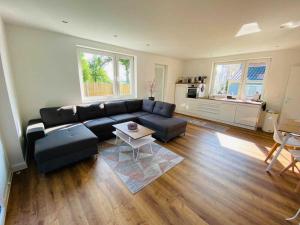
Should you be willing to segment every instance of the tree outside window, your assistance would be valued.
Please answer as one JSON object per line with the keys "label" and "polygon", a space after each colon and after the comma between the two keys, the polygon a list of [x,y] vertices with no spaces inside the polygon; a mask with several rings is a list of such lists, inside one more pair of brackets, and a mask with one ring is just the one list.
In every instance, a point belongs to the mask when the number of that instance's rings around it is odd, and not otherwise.
{"label": "tree outside window", "polygon": [[133,57],[110,53],[106,55],[105,52],[93,53],[84,51],[79,54],[80,60],[82,85],[84,96],[85,98],[94,97],[107,97],[128,96],[132,95],[133,89],[131,85],[132,81],[133,73]]}

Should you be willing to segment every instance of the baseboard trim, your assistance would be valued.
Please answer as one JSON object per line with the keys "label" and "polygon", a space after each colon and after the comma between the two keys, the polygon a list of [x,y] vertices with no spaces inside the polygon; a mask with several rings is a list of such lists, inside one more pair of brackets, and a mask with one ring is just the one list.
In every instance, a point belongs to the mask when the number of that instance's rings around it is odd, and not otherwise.
{"label": "baseboard trim", "polygon": [[27,168],[27,166],[26,162],[20,162],[22,163],[18,163],[11,166],[12,170],[12,172],[16,172]]}
{"label": "baseboard trim", "polygon": [[3,202],[4,203],[3,207],[2,211],[3,210],[0,216],[0,225],[4,225],[5,223],[5,221],[7,209],[9,197],[11,186],[13,174],[12,170],[11,172],[10,170],[9,175],[6,186],[5,191]]}

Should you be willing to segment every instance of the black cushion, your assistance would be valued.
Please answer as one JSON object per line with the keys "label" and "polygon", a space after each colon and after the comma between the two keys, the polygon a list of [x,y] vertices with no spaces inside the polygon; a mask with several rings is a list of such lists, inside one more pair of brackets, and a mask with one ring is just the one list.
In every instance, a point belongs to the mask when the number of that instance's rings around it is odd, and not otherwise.
{"label": "black cushion", "polygon": [[113,130],[112,125],[116,123],[116,121],[111,119],[112,118],[104,117],[102,118],[94,119],[86,121],[83,122],[84,125],[95,133],[102,132],[108,130]]}
{"label": "black cushion", "polygon": [[38,163],[44,162],[59,157],[75,153],[84,149],[88,147],[97,145],[98,139],[91,131],[82,124],[79,123],[68,127],[68,128],[64,129],[60,129],[52,133],[41,139],[38,139],[35,143],[35,158]]}
{"label": "black cushion", "polygon": [[84,121],[96,118],[104,117],[105,115],[105,113],[104,104],[92,104],[88,105],[83,105],[77,106],[77,112],[80,120],[83,121]]}
{"label": "black cushion", "polygon": [[150,115],[150,113],[143,111],[140,111],[131,113],[133,115],[137,117],[145,116],[146,115]]}
{"label": "black cushion", "polygon": [[157,101],[156,100],[155,105],[153,109],[153,113],[156,114],[167,117],[172,117],[175,109],[175,106],[177,105],[168,103],[165,102]]}
{"label": "black cushion", "polygon": [[72,127],[77,124],[81,124],[79,123],[72,123],[70,124],[64,124],[55,126],[49,127],[45,129],[45,134],[48,135],[52,133],[62,129],[66,129],[70,127]]}
{"label": "black cushion", "polygon": [[151,114],[153,115],[148,115],[140,117],[139,119],[141,123],[141,124],[158,131],[165,132],[169,132],[173,130],[180,129],[183,127],[185,127],[187,123],[185,120],[173,117],[174,118],[167,118],[159,115]]}
{"label": "black cushion", "polygon": [[120,123],[130,121],[135,121],[137,120],[137,116],[136,116],[132,114],[129,114],[125,113],[127,114],[122,114],[111,116],[109,117],[114,120],[118,123]]}
{"label": "black cushion", "polygon": [[142,110],[148,112],[152,113],[154,105],[155,105],[155,102],[150,100],[144,99],[143,101]]}
{"label": "black cushion", "polygon": [[129,112],[130,113],[140,111],[142,110],[142,106],[143,102],[142,100],[128,100],[127,102],[126,100],[127,112]]}
{"label": "black cushion", "polygon": [[121,102],[117,102],[105,103],[105,107],[106,113],[108,116],[113,115],[127,113],[127,109],[126,105],[124,101],[119,101]]}
{"label": "black cushion", "polygon": [[45,126],[45,127],[49,127],[58,125],[63,124],[78,122],[79,121],[78,116],[76,113],[76,109],[75,106],[64,106],[62,107],[54,107],[44,108],[40,109],[40,112],[41,118]]}

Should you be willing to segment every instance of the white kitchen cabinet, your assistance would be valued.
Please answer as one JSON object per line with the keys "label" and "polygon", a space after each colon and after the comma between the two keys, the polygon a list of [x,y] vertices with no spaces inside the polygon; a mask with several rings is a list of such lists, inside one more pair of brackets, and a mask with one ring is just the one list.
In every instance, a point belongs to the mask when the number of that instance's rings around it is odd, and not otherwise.
{"label": "white kitchen cabinet", "polygon": [[258,117],[260,113],[260,107],[257,107],[249,105],[237,105],[235,119],[234,121],[235,123],[247,126],[256,127],[256,125],[258,121]]}
{"label": "white kitchen cabinet", "polygon": [[233,103],[225,103],[221,104],[220,113],[219,119],[222,121],[232,123],[234,123],[235,117],[237,106],[237,104]]}
{"label": "white kitchen cabinet", "polygon": [[181,113],[185,112],[187,108],[187,104],[185,100],[186,99],[187,89],[188,85],[186,84],[176,84],[175,99],[176,108],[176,112]]}
{"label": "white kitchen cabinet", "polygon": [[176,89],[175,96],[176,112],[179,113],[205,119],[224,123],[245,128],[255,130],[261,113],[261,105],[259,104],[240,102],[242,101],[233,101],[206,99],[202,99],[186,98],[187,88],[187,84],[176,84]]}
{"label": "white kitchen cabinet", "polygon": [[211,119],[212,118],[217,119],[220,112],[220,107],[221,103],[216,101],[211,101],[207,99],[193,99],[190,104],[190,107],[189,107],[193,113],[200,117],[207,119]]}

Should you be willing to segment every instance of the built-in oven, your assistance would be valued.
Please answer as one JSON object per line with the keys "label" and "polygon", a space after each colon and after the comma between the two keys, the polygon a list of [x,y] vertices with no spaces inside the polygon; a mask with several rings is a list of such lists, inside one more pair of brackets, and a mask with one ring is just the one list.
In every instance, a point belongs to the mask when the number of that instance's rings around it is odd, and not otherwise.
{"label": "built-in oven", "polygon": [[192,84],[188,86],[187,97],[190,98],[196,98],[198,97],[199,89],[198,85],[196,84]]}

